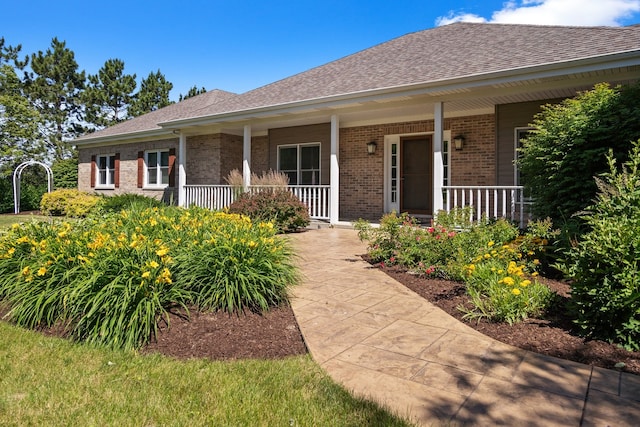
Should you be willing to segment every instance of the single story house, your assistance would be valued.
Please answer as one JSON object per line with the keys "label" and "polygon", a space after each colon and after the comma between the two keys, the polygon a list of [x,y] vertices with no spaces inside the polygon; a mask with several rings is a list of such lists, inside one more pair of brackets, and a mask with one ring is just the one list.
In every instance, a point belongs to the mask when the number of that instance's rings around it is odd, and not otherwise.
{"label": "single story house", "polygon": [[224,180],[232,169],[242,170],[244,185],[249,188],[251,172],[279,170],[290,176],[290,189],[308,205],[312,217],[335,223],[361,218],[376,220],[392,210],[428,217],[453,206],[474,205],[477,214],[522,218],[525,198],[515,163],[518,144],[541,105],[567,98],[600,82],[623,84],[635,82],[640,76],[640,25],[621,27],[581,27],[458,23],[412,33],[242,94],[214,90],[74,140],[79,152],[79,189],[107,194],[138,193],[171,199],[183,206],[195,204],[217,209],[229,204],[234,194]]}

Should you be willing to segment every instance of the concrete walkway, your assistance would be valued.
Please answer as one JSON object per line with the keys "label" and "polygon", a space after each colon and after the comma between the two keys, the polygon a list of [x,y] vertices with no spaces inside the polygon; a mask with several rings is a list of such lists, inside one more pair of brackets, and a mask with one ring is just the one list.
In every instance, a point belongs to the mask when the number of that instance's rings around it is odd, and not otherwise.
{"label": "concrete walkway", "polygon": [[299,264],[304,276],[303,284],[295,288],[292,306],[308,347],[313,357],[333,378],[355,394],[368,397],[421,425],[598,426],[640,426],[640,377],[531,353],[493,340],[466,326],[359,258],[366,250],[354,230],[325,228],[292,235],[292,241],[300,256]]}

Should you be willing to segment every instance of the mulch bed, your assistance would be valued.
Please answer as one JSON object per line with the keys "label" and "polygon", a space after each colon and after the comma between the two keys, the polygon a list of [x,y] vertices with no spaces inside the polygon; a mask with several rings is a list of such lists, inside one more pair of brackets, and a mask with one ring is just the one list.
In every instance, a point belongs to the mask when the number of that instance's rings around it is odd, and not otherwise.
{"label": "mulch bed", "polygon": [[157,338],[142,349],[143,354],[156,352],[181,359],[192,358],[207,358],[217,360],[252,359],[275,359],[308,353],[292,310],[287,304],[272,309],[265,313],[248,312],[233,314],[224,311],[212,312],[200,312],[192,308],[190,312],[190,318],[186,317],[182,311],[175,311],[170,314],[168,329],[166,323],[162,322]]}
{"label": "mulch bed", "polygon": [[[572,321],[565,313],[562,302],[547,313],[544,319],[531,319],[510,326],[505,323],[494,323],[485,319],[468,321],[462,319],[464,314],[458,307],[472,308],[470,300],[465,293],[463,284],[452,281],[422,277],[410,273],[398,266],[385,266],[382,271],[454,317],[480,332],[501,342],[538,353],[610,369],[617,369],[640,375],[640,352],[629,352],[613,344],[597,340],[587,340],[578,336],[573,327]],[[570,292],[570,286],[564,282],[542,278],[542,282],[551,288],[565,301]],[[616,368],[617,363],[625,363],[623,368]]]}

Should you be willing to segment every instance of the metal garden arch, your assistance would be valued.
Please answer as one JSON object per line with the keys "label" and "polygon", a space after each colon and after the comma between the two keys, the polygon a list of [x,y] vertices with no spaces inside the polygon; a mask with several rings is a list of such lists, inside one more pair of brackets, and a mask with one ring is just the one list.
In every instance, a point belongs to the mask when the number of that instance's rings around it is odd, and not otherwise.
{"label": "metal garden arch", "polygon": [[50,167],[43,163],[38,161],[31,160],[26,162],[21,163],[14,171],[13,178],[13,184],[14,202],[15,214],[18,214],[20,211],[20,182],[22,171],[27,167],[33,165],[39,165],[45,168],[47,174],[48,186],[48,190],[49,194],[52,190],[53,184],[53,175],[52,171]]}

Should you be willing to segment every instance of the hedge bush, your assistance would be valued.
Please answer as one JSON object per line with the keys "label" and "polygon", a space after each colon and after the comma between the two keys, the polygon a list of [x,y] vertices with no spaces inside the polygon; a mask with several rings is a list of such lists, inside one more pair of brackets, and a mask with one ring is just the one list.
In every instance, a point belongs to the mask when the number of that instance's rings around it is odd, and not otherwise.
{"label": "hedge bush", "polygon": [[628,160],[619,172],[616,167],[612,152],[607,157],[610,171],[597,180],[599,191],[594,204],[583,217],[590,230],[568,254],[567,272],[572,279],[572,302],[579,326],[584,335],[616,342],[631,350],[640,350],[640,139],[633,146]]}
{"label": "hedge bush", "polygon": [[43,214],[55,216],[84,217],[88,215],[93,210],[97,208],[101,201],[99,196],[80,191],[76,189],[60,189],[43,195],[40,204],[40,209]]}
{"label": "hedge bush", "polygon": [[248,216],[254,221],[272,222],[279,232],[293,232],[305,227],[310,223],[310,219],[307,206],[303,203],[294,195],[286,189],[274,189],[272,190],[266,190],[253,193],[249,192],[243,193],[228,208],[229,212]]}
{"label": "hedge bush", "polygon": [[100,211],[104,213],[111,212],[120,212],[121,210],[135,208],[159,208],[165,206],[165,203],[158,199],[138,194],[126,193],[127,194],[122,194],[110,196],[104,196],[100,204]]}

